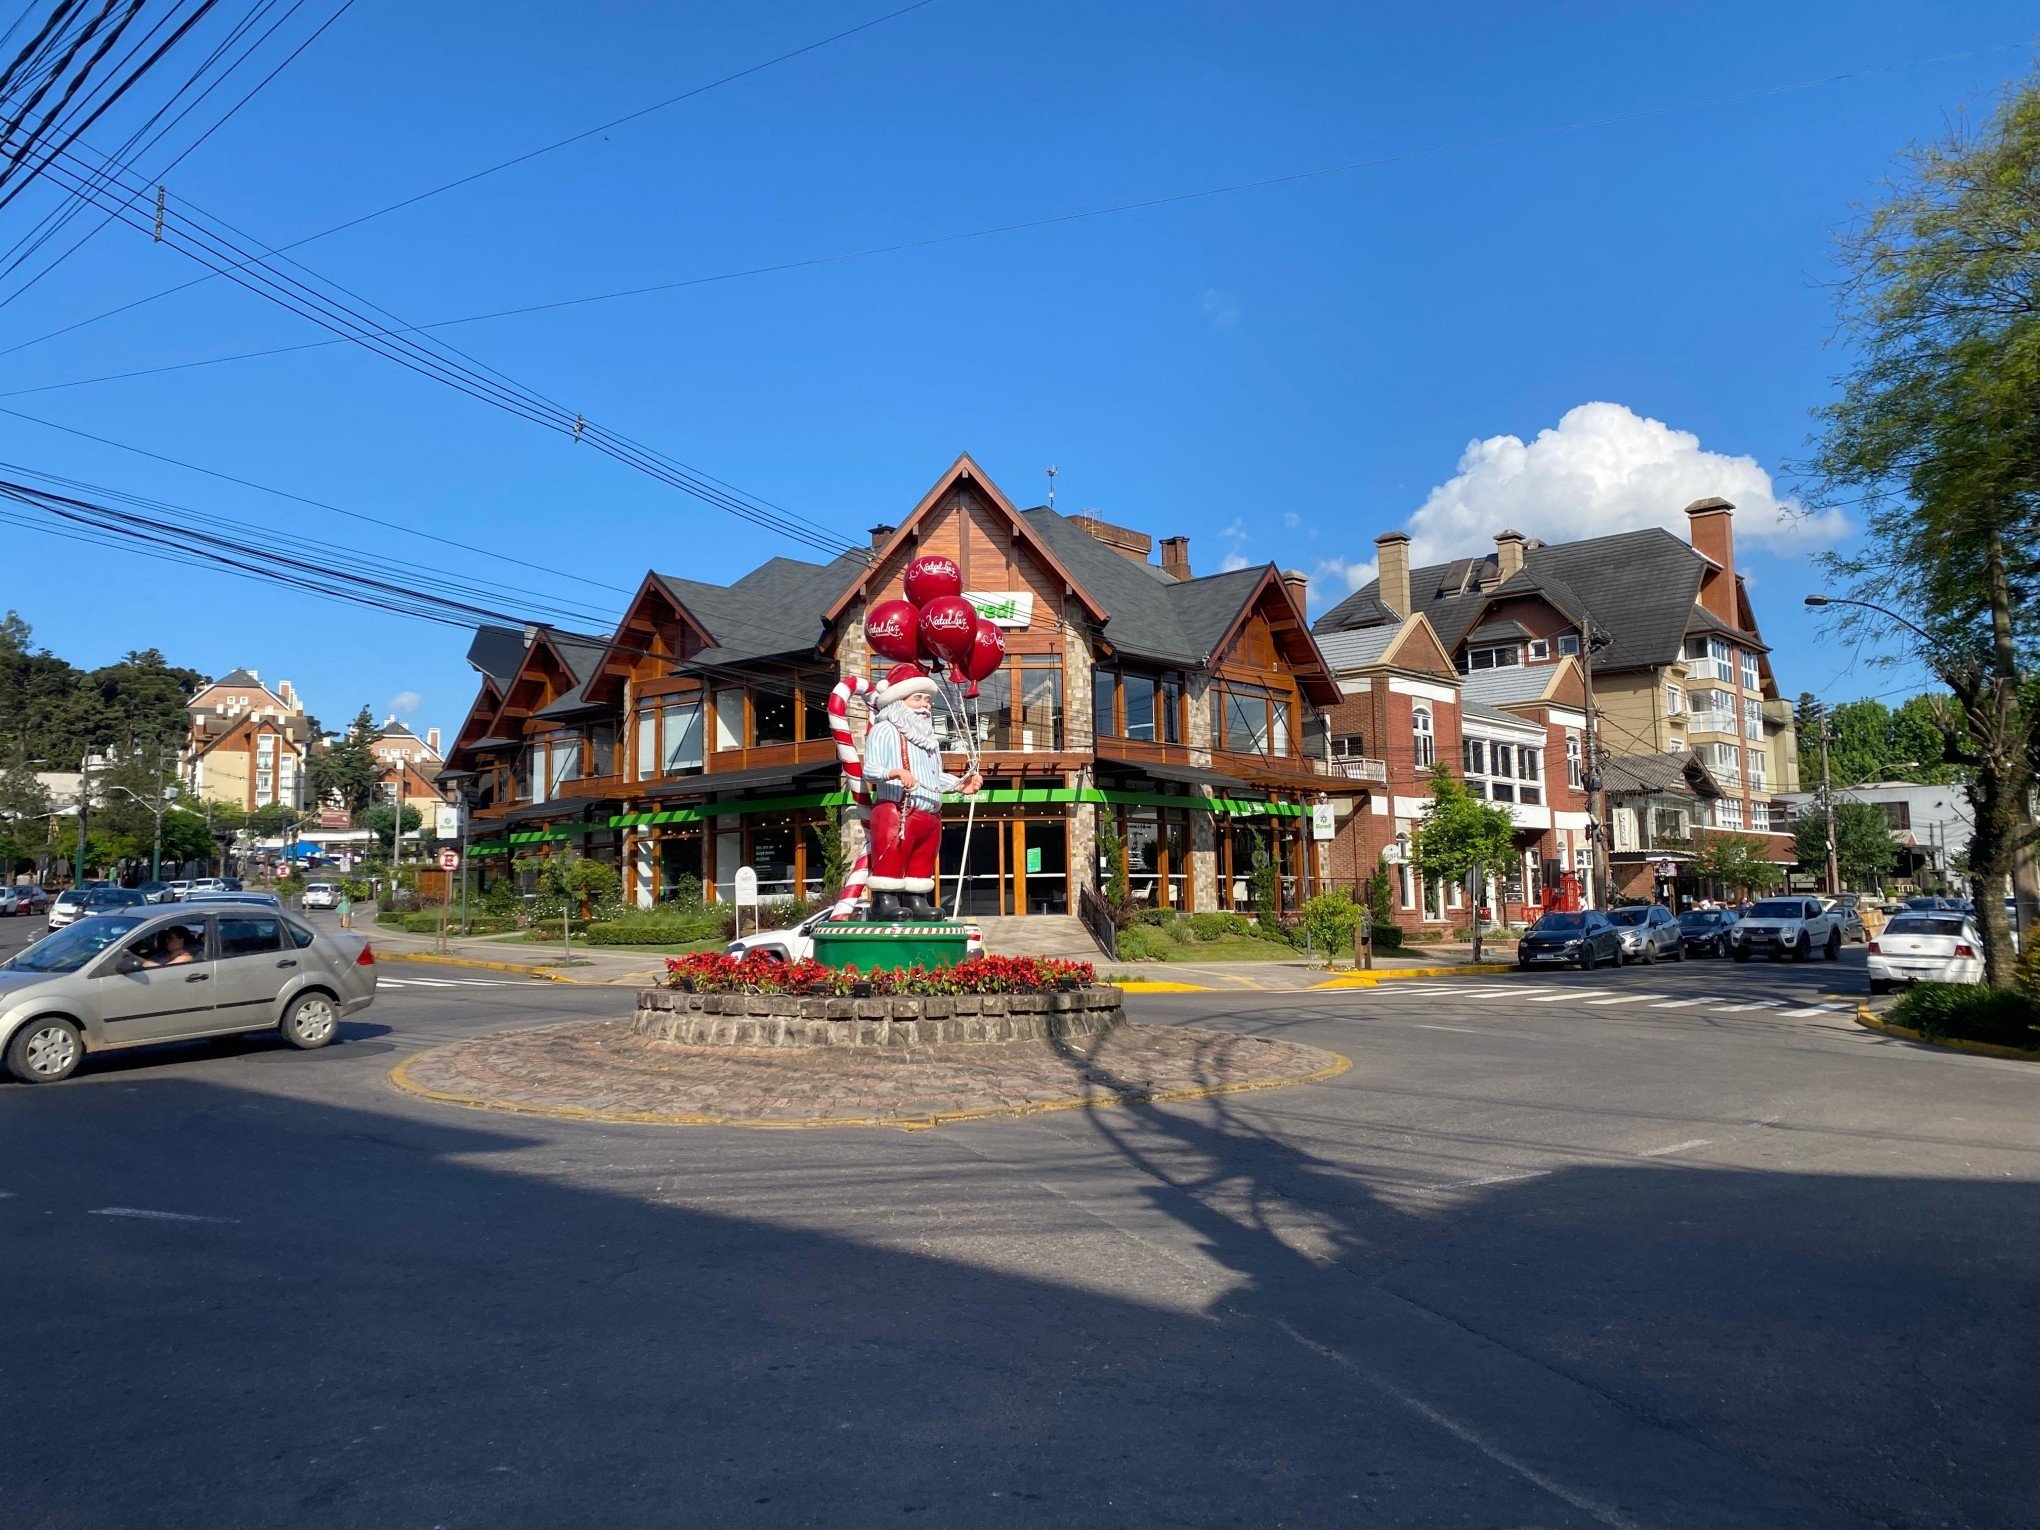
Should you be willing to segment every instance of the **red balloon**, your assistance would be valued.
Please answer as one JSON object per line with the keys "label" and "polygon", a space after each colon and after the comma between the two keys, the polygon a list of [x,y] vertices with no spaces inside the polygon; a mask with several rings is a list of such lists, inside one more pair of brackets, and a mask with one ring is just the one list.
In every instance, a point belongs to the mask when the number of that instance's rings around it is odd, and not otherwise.
{"label": "red balloon", "polygon": [[865,625],[868,643],[874,653],[896,662],[910,662],[920,657],[921,617],[915,607],[904,599],[882,602],[868,613]]}
{"label": "red balloon", "polygon": [[973,631],[971,647],[958,666],[962,675],[968,682],[967,697],[979,695],[979,682],[996,672],[1005,661],[1007,650],[1002,630],[980,615]]}
{"label": "red balloon", "polygon": [[914,559],[905,572],[904,585],[906,599],[923,610],[933,601],[946,597],[957,597],[962,595],[962,581],[960,569],[955,561],[945,556],[931,554]]}
{"label": "red balloon", "polygon": [[959,596],[944,596],[931,601],[920,612],[921,629],[927,644],[943,659],[953,664],[961,662],[970,649],[978,617],[974,607]]}

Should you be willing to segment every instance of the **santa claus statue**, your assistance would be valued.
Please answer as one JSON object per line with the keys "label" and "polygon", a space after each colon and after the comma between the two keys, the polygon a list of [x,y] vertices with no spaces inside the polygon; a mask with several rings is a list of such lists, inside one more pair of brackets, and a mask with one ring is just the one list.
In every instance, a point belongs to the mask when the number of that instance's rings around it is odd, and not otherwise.
{"label": "santa claus statue", "polygon": [[874,718],[864,742],[863,767],[873,804],[869,824],[871,918],[876,921],[940,918],[932,899],[940,836],[940,810],[943,793],[957,790],[973,796],[983,784],[975,770],[961,777],[945,772],[931,714],[937,683],[917,664],[903,663],[893,667],[869,698]]}

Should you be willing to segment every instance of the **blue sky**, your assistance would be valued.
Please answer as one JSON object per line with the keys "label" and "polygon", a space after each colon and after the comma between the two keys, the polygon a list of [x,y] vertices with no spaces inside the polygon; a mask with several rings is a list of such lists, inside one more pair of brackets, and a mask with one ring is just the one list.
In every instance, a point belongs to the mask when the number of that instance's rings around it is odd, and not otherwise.
{"label": "blue sky", "polygon": [[[417,322],[868,249],[1290,173],[1413,154],[1369,169],[934,247],[461,327],[447,338],[573,408],[848,536],[903,513],[958,451],[969,450],[1021,505],[1039,502],[1054,462],[1059,506],[1190,539],[1199,572],[1239,558],[1307,568],[1322,600],[1344,594],[1384,529],[1412,528],[1423,551],[1477,551],[1504,522],[1549,539],[1661,520],[1704,492],[1737,499],[1743,554],[1784,687],[1848,699],[1907,681],[1818,636],[1800,610],[1809,553],[1835,532],[1777,510],[1842,355],[1824,288],[1833,231],[1898,150],[1988,101],[2030,62],[2030,6],[1697,4],[1416,7],[935,3],[625,127],[306,248],[306,264]],[[48,384],[320,338],[309,324],[217,282],[0,359],[0,406],[540,563],[543,574],[337,518],[1,416],[7,459],[263,525],[280,541],[615,603],[647,567],[721,580],[791,547],[603,458],[348,347],[44,391]],[[170,178],[170,189],[273,244],[304,235],[886,12],[888,1],[760,6],[499,3],[414,6],[364,0]],[[16,577],[5,595],[52,648],[85,665],[153,644],[182,664],[292,679],[323,720],[402,703],[415,727],[456,725],[474,690],[459,633],[0,527]],[[194,269],[169,248],[111,229],[0,316],[0,349],[184,278]],[[1719,99],[1861,70],[1868,76],[1724,103]]]}

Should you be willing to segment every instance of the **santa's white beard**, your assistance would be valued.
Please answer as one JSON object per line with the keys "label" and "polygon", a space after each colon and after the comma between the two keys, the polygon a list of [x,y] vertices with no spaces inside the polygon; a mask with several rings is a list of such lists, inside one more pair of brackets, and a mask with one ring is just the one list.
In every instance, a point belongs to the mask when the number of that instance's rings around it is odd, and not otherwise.
{"label": "santa's white beard", "polygon": [[897,727],[905,739],[922,748],[939,752],[940,744],[933,728],[931,715],[913,710],[902,701],[890,704],[881,711],[880,719]]}

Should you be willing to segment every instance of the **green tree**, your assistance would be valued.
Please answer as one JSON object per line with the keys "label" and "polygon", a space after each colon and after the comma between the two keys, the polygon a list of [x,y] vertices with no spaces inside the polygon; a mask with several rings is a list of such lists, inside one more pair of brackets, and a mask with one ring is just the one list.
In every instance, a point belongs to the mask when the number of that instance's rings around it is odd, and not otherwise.
{"label": "green tree", "polygon": [[1377,929],[1394,924],[1394,876],[1384,855],[1366,881],[1365,894],[1370,926]]}
{"label": "green tree", "polygon": [[[387,803],[380,803],[366,809],[359,817],[358,826],[370,832],[378,848],[386,854],[391,842],[393,817],[400,810]],[[422,822],[419,810],[409,804],[403,804],[400,811],[400,832],[407,835],[418,829]]]}
{"label": "green tree", "polygon": [[219,810],[215,809],[215,826],[221,828],[244,827],[259,838],[272,838],[284,835],[305,816],[300,810],[283,803],[272,803],[261,806],[250,812],[236,808],[234,811],[240,814],[240,823],[223,823]]}
{"label": "green tree", "polygon": [[352,818],[358,818],[373,801],[379,765],[370,745],[380,735],[369,707],[363,706],[345,733],[311,754],[306,768],[314,791],[320,798],[336,800]]}
{"label": "green tree", "polygon": [[[1432,800],[1414,828],[1410,861],[1423,880],[1453,885],[1476,873],[1484,877],[1505,871],[1516,858],[1513,818],[1509,811],[1473,794],[1465,783],[1440,762],[1431,771]],[[1476,954],[1480,945],[1480,921],[1476,915],[1474,923]]]}
{"label": "green tree", "polygon": [[[1885,813],[1878,805],[1838,797],[1834,803],[1837,868],[1845,885],[1863,889],[1892,868],[1896,852]],[[1793,818],[1794,847],[1801,868],[1818,876],[1826,875],[1826,815],[1816,803]]]}
{"label": "green tree", "polygon": [[1762,844],[1755,839],[1733,834],[1710,834],[1696,851],[1693,866],[1698,877],[1717,883],[1727,897],[1760,895],[1777,887],[1783,879],[1778,865],[1765,858]]}
{"label": "green tree", "polygon": [[210,861],[216,850],[214,839],[203,815],[184,807],[172,807],[166,811],[163,821],[162,855],[165,863],[176,861]]}
{"label": "green tree", "polygon": [[812,829],[821,857],[821,878],[825,897],[833,898],[839,896],[853,860],[843,841],[841,808],[830,804]]}
{"label": "green tree", "polygon": [[[1886,779],[1886,768],[1890,756],[1891,712],[1880,700],[1864,700],[1839,704],[1828,713],[1830,773],[1834,786],[1849,786]],[[1811,782],[1818,783],[1818,738],[1815,742],[1815,771]]]}
{"label": "green tree", "polygon": [[1958,779],[1957,767],[1944,759],[1946,728],[1937,718],[1942,711],[1954,704],[1951,697],[1923,695],[1908,699],[1893,713],[1886,779],[1899,779],[1926,784],[1948,784]]}
{"label": "green tree", "polygon": [[1856,359],[1825,419],[1815,462],[1817,499],[1857,501],[1866,532],[1854,551],[1825,554],[1821,562],[1851,598],[1897,610],[1897,628],[1879,612],[1841,607],[1842,623],[1880,641],[1888,658],[1922,663],[1954,694],[1955,706],[1935,713],[1945,762],[1964,768],[1987,981],[2000,987],[2011,980],[2013,947],[1998,890],[2036,834],[2031,817],[2035,716],[2021,695],[2040,634],[2040,285],[2034,277],[2040,242],[2040,84],[2030,79],[2008,95],[1981,130],[1918,146],[1904,155],[1889,194],[1841,237],[1839,310]]}

